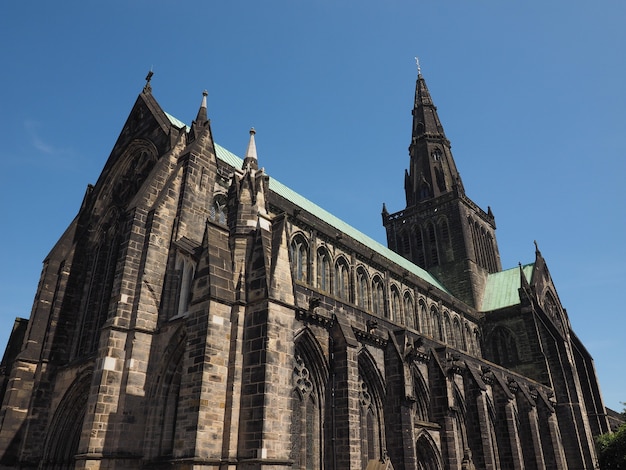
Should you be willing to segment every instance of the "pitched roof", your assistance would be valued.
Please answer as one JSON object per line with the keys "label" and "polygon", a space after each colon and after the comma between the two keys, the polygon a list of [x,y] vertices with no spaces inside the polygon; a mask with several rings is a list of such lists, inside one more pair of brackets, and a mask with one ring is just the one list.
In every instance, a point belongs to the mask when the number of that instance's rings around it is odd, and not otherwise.
{"label": "pitched roof", "polygon": [[[437,279],[428,272],[369,237],[289,188],[270,176],[269,186],[271,190],[297,206],[334,227],[342,233],[363,244],[385,258],[444,292],[451,293]],[[215,144],[216,155],[218,159],[235,168],[242,168],[243,160],[238,156],[219,145]],[[176,128],[189,128],[184,123],[168,113],[164,113]]]}
{"label": "pitched roof", "polygon": [[[520,303],[519,290],[521,286],[521,281],[519,267],[515,267],[504,271],[489,274],[485,288],[481,311],[486,312],[491,311],[518,304]],[[522,270],[528,282],[531,281],[535,265],[533,262],[522,266]]]}
{"label": "pitched roof", "polygon": [[[339,231],[366,246],[385,258],[399,266],[403,269],[417,276],[437,288],[447,293],[450,293],[439,281],[428,272],[369,237],[286,186],[275,179],[270,177],[269,185],[270,189],[292,203],[335,228]],[[241,168],[243,163],[242,159],[226,149],[215,143],[216,157],[231,166],[237,168]]]}

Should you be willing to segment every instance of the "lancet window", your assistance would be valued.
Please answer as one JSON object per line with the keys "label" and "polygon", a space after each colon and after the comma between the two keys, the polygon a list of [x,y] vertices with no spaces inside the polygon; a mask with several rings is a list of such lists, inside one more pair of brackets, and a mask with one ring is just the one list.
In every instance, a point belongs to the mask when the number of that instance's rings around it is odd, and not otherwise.
{"label": "lancet window", "polygon": [[369,297],[368,279],[366,271],[362,267],[358,267],[356,273],[356,304],[363,309],[367,309],[369,305],[368,301]]}
{"label": "lancet window", "polygon": [[340,257],[335,264],[335,295],[341,299],[345,300],[349,300],[349,291],[350,281],[348,264],[344,257]]}
{"label": "lancet window", "polygon": [[375,276],[372,282],[372,313],[382,316],[385,314],[384,301],[383,286],[383,282],[379,276]]}
{"label": "lancet window", "polygon": [[324,248],[320,248],[317,253],[317,285],[319,289],[323,291],[330,292],[331,288],[331,275],[330,268],[331,270],[330,258],[329,254]]}
{"label": "lancet window", "polygon": [[309,250],[307,242],[301,235],[296,235],[291,242],[291,261],[295,280],[303,282],[307,282],[308,278],[308,268]]}
{"label": "lancet window", "polygon": [[415,328],[418,331],[420,331],[420,322],[414,307],[414,303],[412,298],[410,294],[406,292],[403,298],[403,304],[404,316],[407,326]]}
{"label": "lancet window", "polygon": [[390,316],[391,320],[401,323],[404,323],[401,303],[400,300],[400,295],[396,287],[394,285],[391,289],[391,312]]}

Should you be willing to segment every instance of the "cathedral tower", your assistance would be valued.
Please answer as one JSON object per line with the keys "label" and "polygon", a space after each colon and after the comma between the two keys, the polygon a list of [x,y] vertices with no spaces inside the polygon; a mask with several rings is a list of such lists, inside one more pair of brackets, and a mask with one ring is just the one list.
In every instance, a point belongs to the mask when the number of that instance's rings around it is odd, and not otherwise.
{"label": "cathedral tower", "polygon": [[388,247],[435,275],[459,298],[469,305],[479,308],[487,274],[500,271],[501,267],[495,233],[495,220],[490,208],[486,213],[466,196],[461,179],[452,155],[450,143],[446,136],[422,74],[418,69],[413,112],[412,136],[409,152],[410,157],[409,168],[405,173],[406,208],[391,215],[383,205],[383,224],[386,228]]}

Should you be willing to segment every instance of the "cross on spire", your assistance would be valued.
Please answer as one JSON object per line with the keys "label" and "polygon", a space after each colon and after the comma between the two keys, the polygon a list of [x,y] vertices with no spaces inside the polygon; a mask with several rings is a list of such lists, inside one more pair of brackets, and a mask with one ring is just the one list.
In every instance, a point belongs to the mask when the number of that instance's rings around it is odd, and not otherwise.
{"label": "cross on spire", "polygon": [[146,83],[143,90],[145,92],[143,93],[151,92],[152,90],[150,82],[153,75],[152,67],[145,78],[146,82]]}

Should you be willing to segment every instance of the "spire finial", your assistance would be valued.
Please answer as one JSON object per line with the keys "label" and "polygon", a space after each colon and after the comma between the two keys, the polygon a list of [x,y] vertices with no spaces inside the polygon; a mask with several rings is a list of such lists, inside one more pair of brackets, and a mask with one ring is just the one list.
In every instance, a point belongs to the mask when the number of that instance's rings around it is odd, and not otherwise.
{"label": "spire finial", "polygon": [[248,146],[244,160],[243,168],[246,168],[248,166],[256,170],[258,169],[258,163],[256,146],[254,137],[256,132],[253,126],[249,131],[250,137]]}
{"label": "spire finial", "polygon": [[416,63],[418,74],[419,75],[421,75],[421,68],[419,60],[419,59],[417,56],[414,58]]}
{"label": "spire finial", "polygon": [[143,89],[144,92],[151,92],[152,90],[150,83],[153,73],[152,66],[145,79],[146,81],[146,83]]}

